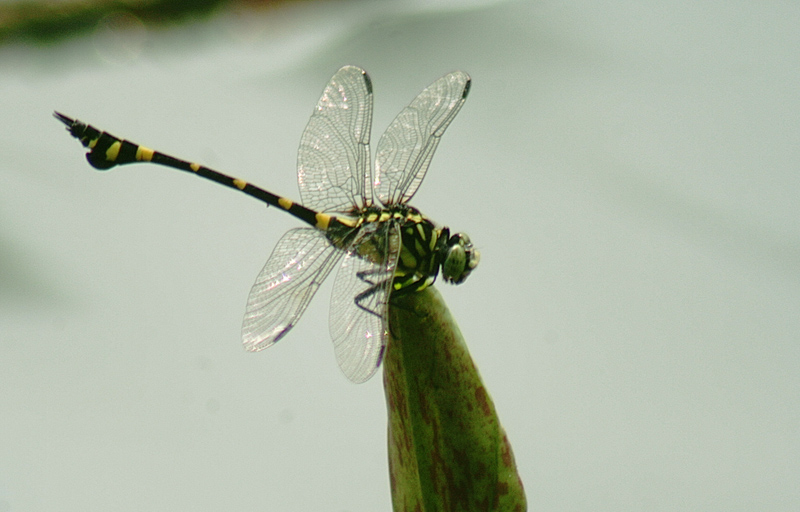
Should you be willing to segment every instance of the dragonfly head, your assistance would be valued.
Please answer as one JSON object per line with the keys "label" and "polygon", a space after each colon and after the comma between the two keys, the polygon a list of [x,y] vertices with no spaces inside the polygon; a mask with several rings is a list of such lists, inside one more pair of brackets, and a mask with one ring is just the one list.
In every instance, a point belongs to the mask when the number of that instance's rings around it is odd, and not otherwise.
{"label": "dragonfly head", "polygon": [[[446,244],[441,248],[442,254],[441,264],[443,278],[446,282],[450,282],[454,284],[459,284],[463,282],[477,266],[480,260],[480,252],[473,245],[467,235],[462,233],[458,233],[449,237]],[[443,235],[449,235],[449,231],[443,230]]]}

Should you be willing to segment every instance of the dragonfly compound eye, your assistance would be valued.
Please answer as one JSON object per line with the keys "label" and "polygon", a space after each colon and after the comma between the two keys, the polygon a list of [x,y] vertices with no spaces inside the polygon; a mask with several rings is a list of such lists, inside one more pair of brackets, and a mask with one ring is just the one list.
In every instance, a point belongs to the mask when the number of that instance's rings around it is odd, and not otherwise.
{"label": "dragonfly compound eye", "polygon": [[442,271],[444,280],[458,285],[463,282],[477,266],[480,260],[480,254],[478,250],[474,248],[468,236],[464,234],[457,234],[452,236],[448,242],[446,255],[442,264]]}

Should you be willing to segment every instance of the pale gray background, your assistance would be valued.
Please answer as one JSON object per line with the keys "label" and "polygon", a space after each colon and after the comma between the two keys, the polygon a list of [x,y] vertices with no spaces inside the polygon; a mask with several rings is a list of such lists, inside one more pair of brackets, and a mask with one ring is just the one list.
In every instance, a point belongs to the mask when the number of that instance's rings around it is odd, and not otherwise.
{"label": "pale gray background", "polygon": [[650,2],[368,3],[351,1],[292,5],[264,14],[227,15],[178,27],[91,35],[48,48],[0,47],[0,511],[389,511],[385,407],[380,376],[361,386],[350,385],[337,368],[327,332],[328,282],[294,331],[276,347],[254,356],[239,347],[240,322],[249,288],[278,238],[297,221],[244,196],[176,171],[139,165],[98,174],[85,163],[82,149],[50,115],[54,108],[132,140],[239,176],[296,198],[295,161],[300,134],[325,83],[341,64],[359,64],[372,74],[376,96],[374,139],[422,88],[449,70],[462,69],[473,75],[472,94],[443,140],[415,204],[434,219],[470,234],[484,255],[480,268],[460,288],[439,285],[469,344],[512,443],[532,511],[696,510],[701,511],[800,510],[800,109],[798,79],[800,8],[796,2]]}

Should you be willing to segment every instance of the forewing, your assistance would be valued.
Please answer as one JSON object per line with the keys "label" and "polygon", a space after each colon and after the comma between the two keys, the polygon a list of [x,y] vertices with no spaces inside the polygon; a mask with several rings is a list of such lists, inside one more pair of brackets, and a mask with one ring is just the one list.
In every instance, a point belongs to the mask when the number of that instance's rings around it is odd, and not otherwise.
{"label": "forewing", "polygon": [[302,136],[298,156],[298,182],[303,205],[317,211],[342,213],[351,211],[353,207],[360,208],[372,203],[372,190],[370,185],[371,167],[369,145],[372,118],[373,100],[371,81],[364,70],[353,66],[347,66],[342,68],[333,76],[320,97],[314,112]]}
{"label": "forewing", "polygon": [[470,77],[464,72],[456,71],[437,80],[420,93],[394,120],[380,139],[377,150],[375,170],[374,192],[377,199],[383,205],[389,205],[408,202],[415,193],[426,173],[440,138],[461,108],[469,91]]}
{"label": "forewing", "polygon": [[280,239],[264,267],[258,276],[249,294],[242,330],[243,342],[246,349],[252,351],[265,349],[279,340],[295,325],[321,284],[341,257],[342,252],[332,245],[321,231],[311,228],[297,228],[289,231]]}
{"label": "forewing", "polygon": [[363,227],[358,238],[347,251],[338,271],[334,284],[330,314],[330,329],[338,364],[345,375],[353,382],[360,383],[369,379],[376,371],[382,361],[388,329],[388,318],[387,309],[390,297],[393,276],[400,250],[400,240],[399,231],[393,222],[378,224],[368,224]]}

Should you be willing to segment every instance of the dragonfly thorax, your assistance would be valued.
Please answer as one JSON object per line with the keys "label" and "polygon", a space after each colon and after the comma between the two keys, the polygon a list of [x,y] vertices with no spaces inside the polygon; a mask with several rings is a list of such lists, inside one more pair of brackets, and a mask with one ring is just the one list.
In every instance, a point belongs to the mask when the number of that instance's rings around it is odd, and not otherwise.
{"label": "dragonfly thorax", "polygon": [[433,284],[441,269],[444,280],[456,284],[463,282],[477,265],[480,257],[467,235],[460,233],[451,236],[448,227],[438,227],[416,209],[406,204],[397,204],[387,208],[369,207],[363,209],[359,214],[356,231],[366,230],[374,234],[355,244],[359,257],[376,261],[387,261],[388,253],[394,252],[396,257],[392,290],[405,293],[421,290]]}

